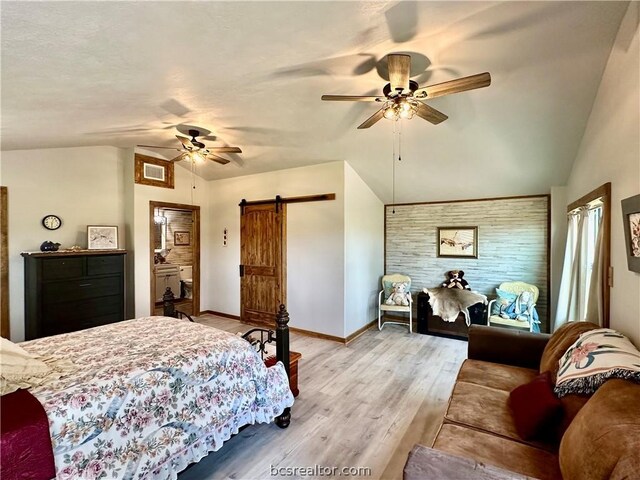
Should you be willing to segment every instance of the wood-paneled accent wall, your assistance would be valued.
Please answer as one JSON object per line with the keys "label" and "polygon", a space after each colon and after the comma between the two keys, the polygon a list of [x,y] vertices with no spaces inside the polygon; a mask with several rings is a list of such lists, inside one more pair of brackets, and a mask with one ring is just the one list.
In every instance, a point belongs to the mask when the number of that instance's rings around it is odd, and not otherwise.
{"label": "wood-paneled accent wall", "polygon": [[[541,290],[537,308],[542,323],[541,330],[548,331],[549,253],[549,214],[550,200],[548,195],[537,196],[435,203],[396,205],[394,215],[392,205],[385,208],[385,273],[407,273],[412,279],[412,293],[417,294],[424,287],[431,288],[443,283],[447,270],[462,269],[472,289],[487,295],[490,299],[495,297],[495,288],[505,281],[522,281],[536,285]],[[478,258],[437,258],[436,253],[436,241],[437,227],[448,227],[452,226],[478,226]]]}

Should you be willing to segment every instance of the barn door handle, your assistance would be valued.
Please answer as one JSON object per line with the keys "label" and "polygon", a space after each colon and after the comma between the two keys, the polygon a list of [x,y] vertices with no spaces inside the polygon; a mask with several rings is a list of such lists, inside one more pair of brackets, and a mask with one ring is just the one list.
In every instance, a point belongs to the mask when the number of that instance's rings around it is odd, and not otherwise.
{"label": "barn door handle", "polygon": [[244,265],[239,265],[239,269],[240,277],[243,277],[244,275]]}

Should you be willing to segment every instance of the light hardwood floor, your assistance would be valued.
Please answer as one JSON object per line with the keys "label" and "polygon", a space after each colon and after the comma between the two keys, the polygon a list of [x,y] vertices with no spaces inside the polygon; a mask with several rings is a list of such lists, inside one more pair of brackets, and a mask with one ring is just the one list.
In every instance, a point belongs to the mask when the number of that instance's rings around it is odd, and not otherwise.
{"label": "light hardwood floor", "polygon": [[[406,327],[388,324],[381,333],[373,328],[347,346],[334,342],[291,333],[291,349],[303,353],[299,365],[299,395],[292,409],[292,424],[284,431],[274,424],[250,426],[231,439],[217,452],[212,453],[179,475],[179,480],[254,479],[285,478],[272,473],[271,467],[366,467],[372,474],[352,477],[374,479],[400,479],[408,453],[415,443],[430,445],[437,431],[459,367],[466,356],[467,342],[417,334],[409,334]],[[237,321],[203,314],[197,321],[214,327],[232,332],[246,331],[250,327]],[[288,478],[309,478],[300,474]]]}

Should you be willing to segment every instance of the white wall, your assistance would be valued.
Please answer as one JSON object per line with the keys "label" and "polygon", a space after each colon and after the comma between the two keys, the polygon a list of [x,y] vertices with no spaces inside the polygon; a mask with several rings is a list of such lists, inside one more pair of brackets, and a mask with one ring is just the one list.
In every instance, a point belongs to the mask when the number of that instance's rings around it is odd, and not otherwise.
{"label": "white wall", "polygon": [[[123,172],[124,158],[123,151],[113,147],[80,147],[75,148],[7,151],[3,153],[1,172],[3,184],[8,187],[9,249],[11,339],[15,341],[24,340],[24,266],[20,251],[38,251],[41,243],[47,240],[61,243],[63,248],[76,244],[86,248],[87,244],[86,226],[92,224],[119,225],[119,246],[125,249],[124,178]],[[57,214],[62,220],[62,227],[55,231],[48,231],[40,223],[46,214]]]}
{"label": "white wall", "polygon": [[349,164],[345,162],[344,188],[345,208],[345,286],[344,337],[348,336],[377,317],[377,294],[380,288],[380,279],[384,272],[384,204],[373,192]]}
{"label": "white wall", "polygon": [[627,12],[622,22],[599,88],[582,142],[568,182],[567,201],[571,202],[606,182],[612,182],[612,231],[611,258],[614,269],[614,285],[611,291],[611,327],[619,330],[628,335],[640,347],[640,274],[630,272],[627,267],[620,200],[640,193],[640,42],[638,28],[640,3],[630,2]]}
{"label": "white wall", "polygon": [[[149,245],[150,241],[149,220],[149,202],[153,201],[199,205],[201,220],[200,224],[201,236],[201,292],[205,292],[207,280],[203,272],[210,261],[209,221],[209,193],[210,183],[195,174],[194,179],[196,188],[192,189],[192,173],[183,167],[176,166],[174,172],[174,189],[161,188],[138,184],[134,184],[133,197],[134,224],[133,233],[135,256],[134,262],[135,270],[135,318],[150,315],[150,270],[151,262]],[[133,165],[134,159],[132,150],[128,161]],[[201,310],[206,309],[201,298]]]}
{"label": "white wall", "polygon": [[[211,236],[211,257],[205,274],[210,281],[203,283],[202,298],[202,308],[239,316],[240,297],[239,278],[240,250],[240,216],[239,203],[245,197],[248,201],[273,198],[277,195],[285,197],[329,193],[336,193],[336,200],[293,204],[287,205],[287,308],[291,316],[291,326],[340,337],[344,336],[344,175],[343,161],[284,170],[210,182]],[[222,247],[222,235],[224,228],[228,229],[228,247]]]}
{"label": "white wall", "polygon": [[557,307],[557,300],[561,281],[567,233],[567,206],[566,187],[562,186],[551,187],[550,209],[551,221],[550,257],[550,325],[552,325],[556,315]]}

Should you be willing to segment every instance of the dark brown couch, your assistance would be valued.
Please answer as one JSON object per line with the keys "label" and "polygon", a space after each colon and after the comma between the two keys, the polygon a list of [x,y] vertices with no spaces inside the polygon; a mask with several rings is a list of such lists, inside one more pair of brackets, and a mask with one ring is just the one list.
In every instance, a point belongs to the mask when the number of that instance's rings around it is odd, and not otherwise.
{"label": "dark brown couch", "polygon": [[[558,360],[582,332],[599,327],[583,322],[565,325],[551,336],[484,326],[470,327],[468,358],[461,367],[441,426],[432,446],[441,457],[443,452],[450,455],[453,462],[458,457],[469,459],[476,465],[470,472],[486,465],[508,475],[500,478],[523,478],[516,474],[542,479],[598,480],[605,479],[640,479],[640,385],[624,380],[608,380],[592,397],[572,395],[562,398],[564,410],[563,422],[548,432],[546,441],[524,441],[517,435],[508,403],[509,393],[516,387],[530,381],[542,371],[550,371],[555,382]],[[448,473],[445,467],[438,476],[425,476],[425,465],[430,462],[429,472],[433,472],[433,459],[421,445],[411,453],[405,469],[405,480],[421,478],[494,478],[490,476],[475,476],[458,471]]]}

